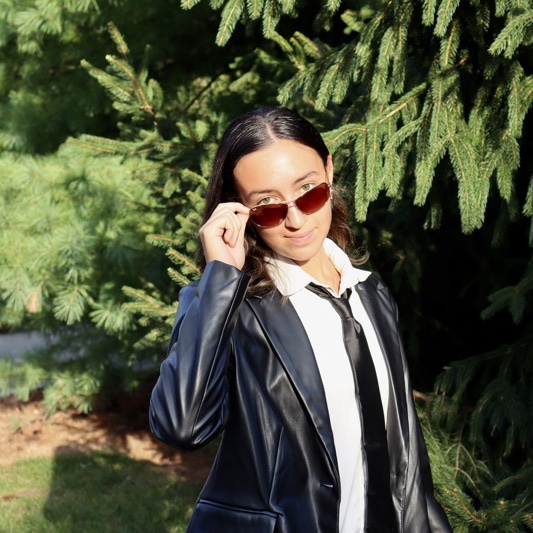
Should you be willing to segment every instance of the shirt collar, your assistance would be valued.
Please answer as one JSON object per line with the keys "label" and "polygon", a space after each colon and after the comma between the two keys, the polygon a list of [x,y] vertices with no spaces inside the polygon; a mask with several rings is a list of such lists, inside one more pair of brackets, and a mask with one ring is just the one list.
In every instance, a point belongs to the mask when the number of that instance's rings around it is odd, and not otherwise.
{"label": "shirt collar", "polygon": [[[267,268],[277,288],[283,296],[290,296],[305,288],[310,282],[326,287],[335,294],[337,293],[333,288],[319,282],[291,260],[276,253],[273,258],[267,258]],[[324,250],[341,276],[339,295],[342,294],[347,288],[355,286],[356,284],[365,280],[370,274],[370,272],[353,267],[347,254],[337,245],[331,239],[326,239],[323,244]]]}

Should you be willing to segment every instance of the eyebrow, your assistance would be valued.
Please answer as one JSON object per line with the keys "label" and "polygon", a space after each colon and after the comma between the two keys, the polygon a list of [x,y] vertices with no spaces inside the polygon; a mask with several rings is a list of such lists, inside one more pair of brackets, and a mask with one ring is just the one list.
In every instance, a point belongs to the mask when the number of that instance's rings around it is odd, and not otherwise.
{"label": "eyebrow", "polygon": [[[261,189],[263,190],[258,190],[252,191],[247,195],[249,199],[250,198],[260,195],[273,193],[279,191],[277,191],[273,189]],[[318,175],[319,173],[318,172],[313,170],[302,176],[296,179],[291,185],[295,185],[301,182],[306,180],[313,175]]]}

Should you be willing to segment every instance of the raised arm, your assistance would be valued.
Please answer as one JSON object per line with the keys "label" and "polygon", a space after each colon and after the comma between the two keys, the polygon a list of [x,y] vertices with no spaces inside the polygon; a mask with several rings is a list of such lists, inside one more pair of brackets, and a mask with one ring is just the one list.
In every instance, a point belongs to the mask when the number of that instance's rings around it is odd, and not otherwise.
{"label": "raised arm", "polygon": [[218,261],[208,263],[200,283],[186,287],[181,291],[177,317],[172,333],[168,356],[161,365],[160,376],[153,390],[150,403],[149,418],[151,430],[158,439],[172,446],[187,449],[197,448],[207,443],[223,429],[227,418],[228,389],[227,368],[231,352],[231,336],[240,305],[244,298],[249,280],[248,276],[236,268]]}

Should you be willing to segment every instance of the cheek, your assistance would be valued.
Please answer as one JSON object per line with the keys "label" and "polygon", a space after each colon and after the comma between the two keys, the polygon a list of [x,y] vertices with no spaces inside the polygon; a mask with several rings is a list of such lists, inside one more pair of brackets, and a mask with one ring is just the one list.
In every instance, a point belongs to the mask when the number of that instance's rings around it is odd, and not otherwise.
{"label": "cheek", "polygon": [[257,229],[259,235],[264,242],[266,244],[270,246],[271,248],[271,243],[275,243],[277,238],[280,232],[275,230],[279,230],[279,226],[275,228],[261,229]]}
{"label": "cheek", "polygon": [[316,213],[317,219],[318,224],[322,227],[327,235],[331,226],[332,220],[332,209],[331,202],[328,202],[320,211]]}

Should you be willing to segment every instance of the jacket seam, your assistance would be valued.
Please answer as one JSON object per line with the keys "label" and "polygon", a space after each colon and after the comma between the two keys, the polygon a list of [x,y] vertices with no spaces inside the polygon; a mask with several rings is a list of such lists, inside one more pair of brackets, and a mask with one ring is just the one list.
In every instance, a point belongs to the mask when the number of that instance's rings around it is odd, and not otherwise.
{"label": "jacket seam", "polygon": [[273,466],[272,475],[270,480],[269,501],[269,505],[273,506],[272,505],[272,498],[274,487],[274,481],[278,468],[278,464],[280,460],[281,441],[285,429],[281,426],[280,434],[277,440],[277,449],[275,462]]}

